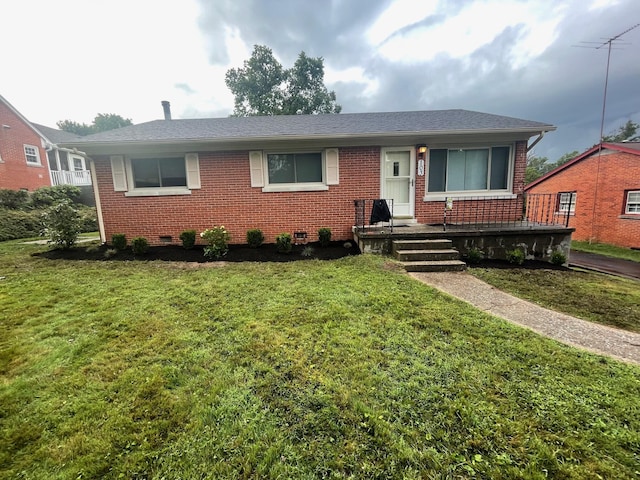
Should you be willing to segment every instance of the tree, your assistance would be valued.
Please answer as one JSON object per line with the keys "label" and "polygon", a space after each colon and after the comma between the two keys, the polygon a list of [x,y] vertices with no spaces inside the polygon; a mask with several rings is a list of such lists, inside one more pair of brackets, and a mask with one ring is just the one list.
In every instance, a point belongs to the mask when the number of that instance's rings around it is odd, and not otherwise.
{"label": "tree", "polygon": [[563,155],[555,162],[548,162],[548,158],[546,157],[531,156],[527,158],[527,166],[525,172],[525,185],[530,183],[554,169],[580,155],[578,151],[573,151]]}
{"label": "tree", "polygon": [[640,124],[636,123],[629,119],[625,124],[621,126],[611,134],[606,136],[603,136],[602,141],[605,142],[613,143],[629,141],[640,141],[640,135],[636,135],[640,128]]}
{"label": "tree", "polygon": [[131,119],[126,119],[116,114],[97,114],[93,121],[94,122],[90,125],[69,120],[58,121],[57,125],[59,129],[82,136],[97,133],[127,126],[133,125]]}
{"label": "tree", "polygon": [[235,96],[233,116],[249,116],[262,115],[340,113],[342,107],[337,104],[335,92],[329,92],[324,84],[324,69],[322,57],[313,58],[307,56],[303,50],[291,69],[285,69],[275,58],[271,49],[265,46],[255,45],[250,59],[245,61],[243,68],[232,68],[226,72],[225,83]]}

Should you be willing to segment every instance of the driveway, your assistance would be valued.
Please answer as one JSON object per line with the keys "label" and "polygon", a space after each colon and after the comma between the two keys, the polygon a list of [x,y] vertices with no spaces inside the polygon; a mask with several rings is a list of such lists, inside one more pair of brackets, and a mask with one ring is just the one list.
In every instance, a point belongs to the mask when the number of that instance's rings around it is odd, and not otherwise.
{"label": "driveway", "polygon": [[570,251],[569,265],[610,274],[621,276],[637,280],[640,280],[640,263],[627,260],[618,259],[596,254],[576,251]]}

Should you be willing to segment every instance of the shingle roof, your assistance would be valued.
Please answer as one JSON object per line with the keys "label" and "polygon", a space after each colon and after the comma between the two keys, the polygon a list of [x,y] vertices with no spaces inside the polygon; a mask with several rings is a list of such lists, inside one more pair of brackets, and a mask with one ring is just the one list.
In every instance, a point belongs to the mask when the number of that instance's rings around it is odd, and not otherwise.
{"label": "shingle roof", "polygon": [[246,140],[275,137],[285,138],[344,137],[367,135],[417,134],[453,132],[534,132],[555,130],[554,125],[509,117],[465,110],[440,110],[436,111],[421,111],[343,114],[262,116],[172,120],[158,120],[78,138],[66,144],[99,144],[164,142],[192,140]]}
{"label": "shingle roof", "polygon": [[75,134],[61,130],[34,123],[31,124],[41,133],[46,136],[47,139],[56,144],[66,142],[73,142],[81,138],[81,137]]}

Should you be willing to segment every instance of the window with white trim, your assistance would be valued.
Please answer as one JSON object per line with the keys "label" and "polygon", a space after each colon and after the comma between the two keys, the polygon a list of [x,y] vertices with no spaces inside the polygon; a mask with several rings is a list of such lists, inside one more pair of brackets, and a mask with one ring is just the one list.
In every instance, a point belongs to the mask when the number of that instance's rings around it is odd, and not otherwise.
{"label": "window with white trim", "polygon": [[114,190],[124,192],[126,196],[173,195],[190,194],[190,190],[201,188],[200,184],[199,163],[198,154],[191,153],[183,156],[143,156],[130,158],[119,155],[110,156]]}
{"label": "window with white trim", "polygon": [[339,183],[338,148],[330,148],[325,150],[315,151],[291,151],[271,152],[253,151],[249,153],[252,187],[262,187],[263,191],[268,192],[295,191],[313,191],[328,190],[328,185],[335,185]]}
{"label": "window with white trim", "polygon": [[627,191],[626,194],[625,210],[625,214],[640,214],[640,189],[635,191]]}
{"label": "window with white trim", "polygon": [[446,149],[431,149],[429,153],[429,165],[428,170],[427,193],[460,192],[507,191],[510,187],[510,173],[512,169],[511,146],[495,146],[482,148]]}
{"label": "window with white trim", "polygon": [[34,146],[24,144],[24,150],[27,164],[34,165],[41,165],[40,157],[38,148]]}
{"label": "window with white trim", "polygon": [[564,213],[575,214],[575,208],[577,195],[576,192],[560,192],[558,195],[558,210],[560,213]]}

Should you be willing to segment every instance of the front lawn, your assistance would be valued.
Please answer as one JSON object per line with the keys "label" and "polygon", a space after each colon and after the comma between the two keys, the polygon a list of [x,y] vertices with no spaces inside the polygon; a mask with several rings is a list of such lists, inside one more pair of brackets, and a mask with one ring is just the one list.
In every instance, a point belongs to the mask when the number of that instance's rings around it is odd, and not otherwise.
{"label": "front lawn", "polygon": [[598,273],[571,270],[514,268],[504,269],[475,267],[468,270],[474,275],[499,289],[551,309],[586,320],[640,333],[640,282],[632,280]]}
{"label": "front lawn", "polygon": [[0,246],[0,478],[42,479],[111,478],[231,478],[369,478],[637,478],[640,446],[640,369],[564,346],[494,318],[415,281],[384,258],[365,255],[340,260],[196,267],[158,262],[131,262],[50,260],[28,255],[46,247],[4,242]]}

